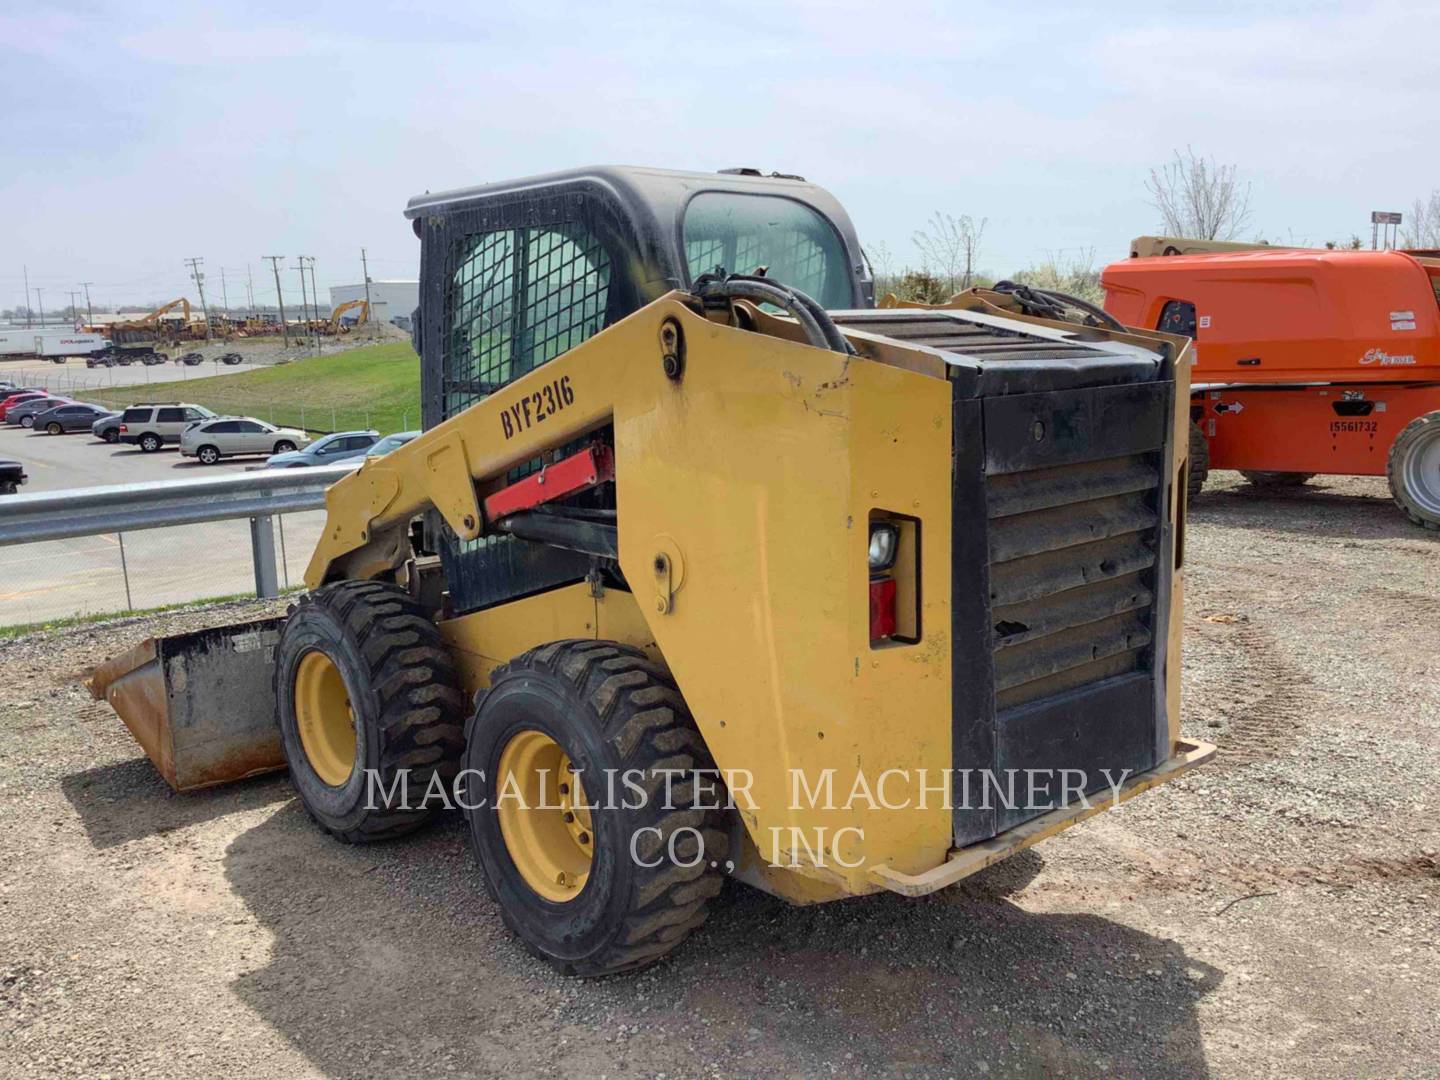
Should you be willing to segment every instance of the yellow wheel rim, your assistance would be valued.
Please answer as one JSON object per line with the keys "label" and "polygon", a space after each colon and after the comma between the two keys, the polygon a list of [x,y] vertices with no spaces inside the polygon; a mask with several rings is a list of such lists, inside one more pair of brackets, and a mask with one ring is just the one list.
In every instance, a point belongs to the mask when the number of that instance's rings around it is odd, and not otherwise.
{"label": "yellow wheel rim", "polygon": [[302,657],[295,676],[294,703],[299,737],[308,762],[318,777],[328,786],[339,787],[348,780],[355,766],[357,743],[354,714],[342,676],[332,660],[322,652],[310,651]]}
{"label": "yellow wheel rim", "polygon": [[502,751],[497,772],[495,808],[506,849],[520,874],[532,890],[549,901],[564,903],[577,897],[587,882],[593,857],[594,839],[590,809],[580,777],[562,747],[548,735],[534,730],[521,732],[512,737]]}

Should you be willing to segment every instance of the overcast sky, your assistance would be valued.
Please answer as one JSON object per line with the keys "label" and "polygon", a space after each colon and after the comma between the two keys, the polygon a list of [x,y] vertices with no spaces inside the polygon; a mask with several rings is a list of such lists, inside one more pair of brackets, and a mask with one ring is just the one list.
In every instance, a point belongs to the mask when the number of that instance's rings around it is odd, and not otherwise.
{"label": "overcast sky", "polygon": [[[980,263],[998,273],[1093,250],[1097,264],[1123,255],[1130,237],[1158,227],[1143,186],[1148,169],[1184,145],[1238,167],[1253,186],[1253,229],[1273,239],[1317,242],[1368,231],[1371,209],[1402,209],[1440,183],[1440,141],[1435,134],[1440,3],[1353,3],[936,3],[767,0],[763,3],[557,3],[479,0],[427,17],[402,4],[250,1],[228,5],[0,0],[0,209],[0,309],[23,302],[22,266],[50,307],[87,279],[96,303],[163,300],[189,292],[183,258],[202,255],[214,292],[224,267],[234,304],[249,265],[260,301],[274,301],[266,254],[314,254],[320,286],[360,280],[360,246],[368,247],[373,278],[415,276],[418,245],[400,213],[411,194],[591,163],[627,163],[708,170],[741,164],[803,174],[831,189],[850,210],[864,243],[885,242],[901,263],[915,258],[911,235],[934,210],[989,218]],[[299,297],[299,276],[286,270],[285,295]]]}

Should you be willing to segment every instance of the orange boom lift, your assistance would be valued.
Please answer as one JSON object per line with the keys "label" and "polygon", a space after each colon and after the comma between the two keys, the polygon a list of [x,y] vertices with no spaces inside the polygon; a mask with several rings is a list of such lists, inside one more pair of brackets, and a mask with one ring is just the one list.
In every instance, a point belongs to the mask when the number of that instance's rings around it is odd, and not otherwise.
{"label": "orange boom lift", "polygon": [[1126,324],[1191,336],[1197,345],[1192,391],[1192,495],[1199,491],[1207,467],[1241,470],[1256,485],[1295,486],[1318,474],[1387,475],[1395,501],[1417,524],[1440,530],[1440,252],[1287,249],[1144,237],[1132,243],[1132,258],[1109,265],[1102,274],[1106,310]]}

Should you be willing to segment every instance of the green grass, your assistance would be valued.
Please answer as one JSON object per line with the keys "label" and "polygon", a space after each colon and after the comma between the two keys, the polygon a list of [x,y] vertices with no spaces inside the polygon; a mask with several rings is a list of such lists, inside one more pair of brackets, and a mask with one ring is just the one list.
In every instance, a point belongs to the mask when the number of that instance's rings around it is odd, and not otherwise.
{"label": "green grass", "polygon": [[420,427],[420,364],[408,343],[394,343],[356,348],[329,356],[310,358],[243,373],[79,392],[83,399],[113,406],[152,401],[181,401],[202,405],[220,414],[253,416],[280,425],[302,427],[314,432],[374,428],[382,435]]}

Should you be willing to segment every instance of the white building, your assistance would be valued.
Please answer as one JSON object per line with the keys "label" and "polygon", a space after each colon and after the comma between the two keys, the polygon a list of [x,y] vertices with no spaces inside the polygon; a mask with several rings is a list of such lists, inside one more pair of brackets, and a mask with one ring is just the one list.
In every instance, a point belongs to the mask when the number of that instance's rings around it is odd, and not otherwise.
{"label": "white building", "polygon": [[[372,279],[369,286],[371,306],[370,318],[375,322],[388,323],[398,317],[403,317],[406,326],[411,315],[418,305],[418,280],[378,280]],[[331,311],[342,304],[366,298],[366,285],[362,284],[335,286],[330,287]],[[358,314],[358,310],[346,313],[346,319]]]}

